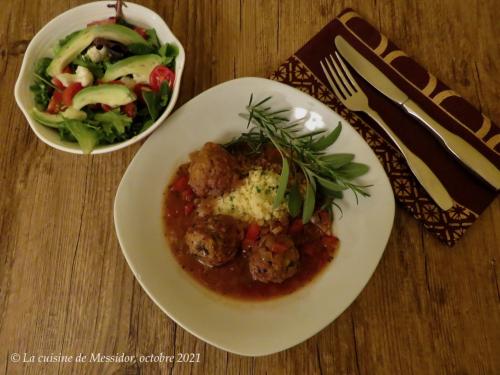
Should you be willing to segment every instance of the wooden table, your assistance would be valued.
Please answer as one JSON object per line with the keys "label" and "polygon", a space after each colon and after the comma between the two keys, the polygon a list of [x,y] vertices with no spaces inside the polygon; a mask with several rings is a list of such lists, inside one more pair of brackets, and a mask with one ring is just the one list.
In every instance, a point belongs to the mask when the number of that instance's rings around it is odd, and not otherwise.
{"label": "wooden table", "polygon": [[[311,374],[500,374],[500,300],[497,261],[500,257],[500,203],[497,198],[454,249],[443,246],[406,212],[398,208],[392,235],[380,265],[362,294],[337,320],[311,339],[285,352],[261,358],[248,358],[226,353],[200,341],[171,321],[144,293],[127,266],[116,239],[112,215],[113,200],[118,183],[140,144],[103,156],[80,157],[56,151],[37,140],[14,101],[13,88],[25,50],[33,35],[54,16],[84,1],[37,0],[1,1],[0,19],[0,140],[0,373],[17,374]],[[496,0],[345,1],[245,0],[211,1],[207,0],[149,1],[139,1],[162,15],[186,48],[187,62],[178,106],[217,83],[243,76],[266,76],[346,6],[352,6],[407,52],[500,124],[500,46],[498,42],[500,3]],[[137,355],[200,352],[200,364],[40,363],[14,363],[9,357],[14,353],[72,355],[98,353],[110,355],[122,353]]]}

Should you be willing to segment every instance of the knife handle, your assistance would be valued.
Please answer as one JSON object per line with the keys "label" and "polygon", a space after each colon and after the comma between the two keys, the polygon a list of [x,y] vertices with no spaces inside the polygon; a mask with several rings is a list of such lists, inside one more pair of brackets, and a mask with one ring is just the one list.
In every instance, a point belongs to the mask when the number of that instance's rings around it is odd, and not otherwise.
{"label": "knife handle", "polygon": [[411,115],[417,119],[429,129],[448,149],[456,158],[477,175],[483,179],[497,190],[500,190],[500,170],[482,154],[475,148],[460,137],[446,129],[431,117],[414,102],[410,99],[402,104],[403,108]]}
{"label": "knife handle", "polygon": [[380,116],[377,112],[370,108],[363,111],[376,122],[384,130],[404,156],[410,169],[420,183],[439,207],[444,210],[450,209],[454,204],[453,200],[442,183],[427,165],[416,155],[409,149],[404,144],[394,132],[390,128]]}

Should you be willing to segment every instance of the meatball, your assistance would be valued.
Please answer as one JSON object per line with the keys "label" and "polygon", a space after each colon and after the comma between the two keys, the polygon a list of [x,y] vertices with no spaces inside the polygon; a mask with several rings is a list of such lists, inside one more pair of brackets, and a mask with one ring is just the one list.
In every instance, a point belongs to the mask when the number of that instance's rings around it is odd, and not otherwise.
{"label": "meatball", "polygon": [[227,151],[221,146],[215,143],[207,142],[200,151],[191,154],[191,163],[189,167],[189,184],[197,195],[201,197],[216,196],[220,195],[230,190],[234,183],[238,178],[236,159]]}
{"label": "meatball", "polygon": [[261,238],[258,245],[252,251],[249,258],[249,266],[251,275],[254,280],[266,283],[280,283],[296,274],[299,264],[299,253],[293,242],[289,236],[282,234],[277,235],[271,234],[267,234]]}
{"label": "meatball", "polygon": [[185,241],[188,247],[188,251],[195,256],[200,263],[210,267],[219,266],[224,264],[233,259],[240,247],[244,235],[243,230],[238,220],[226,215],[213,215],[215,216],[198,217],[191,227],[187,231],[185,235]]}

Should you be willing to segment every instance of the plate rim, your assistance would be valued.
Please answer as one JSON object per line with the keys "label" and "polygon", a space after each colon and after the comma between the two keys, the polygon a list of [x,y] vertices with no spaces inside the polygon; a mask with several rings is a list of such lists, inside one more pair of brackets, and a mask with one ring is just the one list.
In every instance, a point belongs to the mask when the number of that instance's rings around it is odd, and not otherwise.
{"label": "plate rim", "polygon": [[[273,350],[266,350],[262,351],[254,350],[248,350],[244,352],[219,343],[200,333],[195,329],[185,324],[176,316],[167,310],[167,307],[160,303],[144,283],[128,254],[120,234],[120,219],[118,215],[120,195],[131,171],[140,154],[146,149],[146,146],[154,136],[149,137],[137,152],[129,164],[117,188],[113,208],[113,215],[117,237],[123,254],[135,278],[149,297],[167,316],[184,329],[199,339],[222,350],[244,356],[256,357],[270,355],[283,351],[300,344],[317,334],[334,321],[350,307],[358,297],[371,279],[381,260],[386,248],[391,235],[395,217],[395,200],[391,185],[388,176],[373,150],[363,138],[345,118],[317,99],[298,89],[274,80],[258,77],[242,77],[222,82],[213,86],[195,96],[178,108],[172,115],[175,115],[187,105],[198,100],[200,96],[205,96],[218,89],[224,86],[234,84],[241,81],[256,80],[268,84],[270,83],[274,85],[281,86],[286,90],[294,91],[301,96],[305,96],[309,100],[314,101],[326,110],[331,111],[349,125],[360,141],[366,144],[377,161],[383,173],[384,178],[384,182],[388,188],[390,198],[390,207],[388,207],[390,224],[388,226],[387,235],[384,241],[384,245],[376,261],[371,272],[367,277],[361,288],[349,298],[349,302],[344,306],[338,314],[328,319],[328,321],[313,332],[312,331],[303,337],[284,343],[280,347],[276,346]],[[163,126],[168,126],[167,122],[171,121],[172,117],[168,117],[163,123]],[[281,297],[269,299],[272,301]],[[212,293],[218,294],[204,287]],[[255,301],[248,300],[253,304]],[[228,297],[221,296],[223,299]]]}

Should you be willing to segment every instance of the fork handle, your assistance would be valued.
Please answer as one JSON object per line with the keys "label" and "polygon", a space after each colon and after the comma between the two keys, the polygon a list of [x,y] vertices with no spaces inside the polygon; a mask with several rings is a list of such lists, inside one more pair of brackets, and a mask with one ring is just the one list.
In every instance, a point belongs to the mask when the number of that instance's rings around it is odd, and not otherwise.
{"label": "fork handle", "polygon": [[371,118],[384,130],[404,156],[410,169],[420,183],[439,207],[444,210],[450,209],[454,204],[453,200],[440,180],[424,162],[407,147],[404,144],[398,136],[394,133],[377,112],[370,108],[363,111]]}

